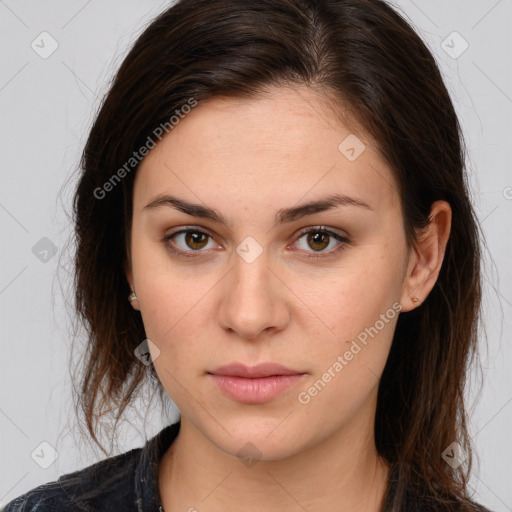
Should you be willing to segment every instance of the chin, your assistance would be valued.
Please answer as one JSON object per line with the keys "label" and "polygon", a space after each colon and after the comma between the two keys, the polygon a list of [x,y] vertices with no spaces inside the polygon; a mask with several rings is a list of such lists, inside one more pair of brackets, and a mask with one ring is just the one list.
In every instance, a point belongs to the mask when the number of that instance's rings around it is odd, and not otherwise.
{"label": "chin", "polygon": [[207,436],[218,448],[231,455],[240,458],[243,463],[245,458],[250,461],[265,460],[281,460],[296,454],[304,443],[299,437],[304,435],[304,429],[299,429],[289,420],[266,418],[248,417],[244,419],[239,417],[230,421],[224,418],[221,422],[224,428],[218,427]]}

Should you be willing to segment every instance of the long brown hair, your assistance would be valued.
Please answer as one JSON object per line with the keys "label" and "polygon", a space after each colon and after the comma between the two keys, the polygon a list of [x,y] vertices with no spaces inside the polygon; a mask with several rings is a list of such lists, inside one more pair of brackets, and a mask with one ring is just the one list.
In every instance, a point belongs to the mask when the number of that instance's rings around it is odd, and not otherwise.
{"label": "long brown hair", "polygon": [[[480,232],[470,200],[465,169],[465,147],[457,116],[434,57],[409,23],[383,0],[182,0],[162,13],[144,30],[122,63],[94,121],[81,160],[82,171],[74,199],[76,243],[75,298],[80,320],[87,326],[88,344],[76,399],[92,438],[101,446],[96,435],[100,420],[110,413],[117,423],[140,389],[149,373],[134,355],[134,349],[146,338],[140,314],[132,309],[127,299],[129,290],[124,271],[127,262],[132,212],[132,191],[137,162],[127,164],[139,148],[185,104],[218,96],[252,97],[271,85],[297,84],[310,86],[350,106],[351,113],[377,143],[380,153],[393,169],[401,197],[404,227],[409,247],[414,245],[417,231],[428,224],[431,204],[438,199],[449,201],[452,209],[451,233],[440,274],[434,288],[421,306],[399,316],[391,350],[380,382],[375,427],[376,448],[398,474],[394,494],[388,494],[384,510],[406,510],[408,501],[422,495],[430,510],[471,509],[466,487],[473,462],[464,396],[467,372],[477,350],[481,295]],[[442,459],[442,452],[455,441],[467,452],[467,462],[454,469]],[[159,382],[148,380],[161,393]]]}

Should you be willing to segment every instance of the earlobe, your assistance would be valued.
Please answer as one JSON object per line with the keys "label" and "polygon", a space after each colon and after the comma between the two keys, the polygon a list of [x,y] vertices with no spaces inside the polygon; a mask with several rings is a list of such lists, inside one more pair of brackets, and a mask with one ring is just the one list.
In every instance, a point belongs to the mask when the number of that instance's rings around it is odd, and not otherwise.
{"label": "earlobe", "polygon": [[451,208],[448,202],[439,200],[433,203],[429,217],[430,222],[418,235],[416,244],[411,254],[401,301],[403,307],[402,311],[406,313],[422,303],[431,291],[437,281],[443,261],[451,227]]}
{"label": "earlobe", "polygon": [[125,266],[125,274],[131,291],[129,295],[128,296],[128,300],[134,309],[139,310],[140,310],[140,306],[136,295],[134,291],[133,279],[133,275],[130,267],[128,263]]}
{"label": "earlobe", "polygon": [[140,308],[137,297],[134,291],[131,291],[131,292],[128,297],[128,299],[134,309],[139,310],[140,310]]}
{"label": "earlobe", "polygon": [[130,290],[132,290],[128,296],[128,300],[134,309],[139,310],[140,312],[140,307],[138,299],[133,289]]}

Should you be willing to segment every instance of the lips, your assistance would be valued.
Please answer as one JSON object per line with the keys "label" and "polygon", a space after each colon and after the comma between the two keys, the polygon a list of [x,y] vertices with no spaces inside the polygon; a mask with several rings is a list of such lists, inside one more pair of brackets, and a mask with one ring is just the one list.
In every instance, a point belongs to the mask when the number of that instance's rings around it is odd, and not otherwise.
{"label": "lips", "polygon": [[268,402],[295,385],[305,376],[305,372],[291,369],[275,363],[265,363],[250,367],[240,363],[234,363],[217,368],[208,374],[221,392],[230,399],[247,404],[256,404]]}
{"label": "lips", "polygon": [[232,363],[227,365],[219,367],[209,373],[216,375],[221,375],[237,377],[252,378],[258,378],[274,376],[293,375],[303,375],[305,372],[290,369],[282,365],[274,363],[263,363],[255,366],[249,367],[241,363]]}

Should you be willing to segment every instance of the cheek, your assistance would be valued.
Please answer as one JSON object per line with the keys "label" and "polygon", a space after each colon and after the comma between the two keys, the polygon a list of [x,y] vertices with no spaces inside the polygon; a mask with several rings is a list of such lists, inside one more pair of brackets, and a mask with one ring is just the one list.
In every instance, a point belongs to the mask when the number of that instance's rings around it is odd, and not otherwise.
{"label": "cheek", "polygon": [[132,250],[132,264],[135,286],[141,309],[141,314],[147,338],[157,346],[160,352],[158,358],[154,361],[155,367],[161,379],[165,380],[165,369],[174,374],[177,367],[185,365],[184,357],[191,356],[192,345],[188,342],[193,336],[189,329],[187,322],[191,312],[201,293],[201,288],[199,280],[191,280],[180,278],[179,267],[170,265],[170,259],[161,248],[157,242],[140,237],[134,236]]}
{"label": "cheek", "polygon": [[142,309],[141,313],[147,336],[159,346],[160,350],[175,361],[186,363],[185,356],[193,361],[195,351],[201,350],[198,345],[208,331],[206,326],[207,314],[204,308],[207,303],[205,298],[211,286],[198,280],[196,283],[189,280],[184,280],[172,275],[166,275],[153,279],[149,278],[141,288],[143,289],[140,299]]}
{"label": "cheek", "polygon": [[377,392],[379,380],[386,363],[391,345],[400,305],[389,301],[380,301],[373,297],[374,302],[369,302],[359,309],[351,299],[349,295],[345,295],[346,300],[339,301],[337,306],[332,306],[325,314],[332,314],[329,326],[335,329],[335,336],[324,329],[314,340],[322,340],[308,346],[307,360],[311,361],[312,374],[297,393],[297,403],[312,424],[312,429],[322,431],[326,433],[335,427],[340,427],[365,406],[371,408]]}
{"label": "cheek", "polygon": [[395,304],[395,309],[391,309],[389,316],[394,316],[402,286],[402,263],[403,255],[397,250],[392,250],[388,244],[380,246],[375,245],[374,250],[360,251],[352,255],[344,261],[344,265],[329,276],[303,283],[296,287],[297,293],[317,316],[315,325],[320,325],[317,329],[324,339],[335,346],[341,341],[351,340],[367,327],[372,325]]}
{"label": "cheek", "polygon": [[181,411],[189,411],[191,393],[194,398],[200,399],[200,392],[196,389],[197,378],[201,376],[205,370],[205,358],[208,358],[209,344],[205,342],[205,334],[209,331],[199,323],[205,319],[206,313],[202,314],[201,303],[197,294],[202,293],[189,282],[181,280],[174,276],[168,276],[155,280],[150,280],[144,285],[143,305],[143,321],[147,336],[159,349],[159,356],[154,362],[155,369],[166,392]]}
{"label": "cheek", "polygon": [[192,267],[188,270],[182,265],[178,265],[172,261],[162,242],[157,239],[153,239],[143,231],[140,226],[134,225],[132,249],[132,264],[134,283],[141,307],[145,328],[149,338],[153,337],[161,342],[166,338],[166,333],[171,334],[174,330],[173,326],[190,311],[199,296],[205,293],[208,283],[202,281],[197,274],[194,278]]}
{"label": "cheek", "polygon": [[304,400],[317,404],[311,407],[334,408],[339,413],[340,402],[349,410],[355,410],[378,383],[388,356],[401,306],[399,301],[401,286],[402,255],[399,242],[394,246],[385,243],[373,245],[373,250],[362,251],[352,260],[345,260],[344,268],[334,274],[327,287],[324,280],[321,288],[313,283],[309,286],[307,302],[319,317],[312,320],[310,314],[300,328],[309,333],[308,339],[316,341],[307,345],[307,359],[312,362],[314,374],[302,391],[306,393]]}

